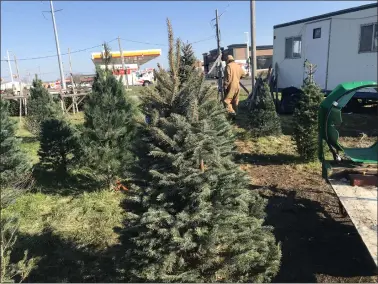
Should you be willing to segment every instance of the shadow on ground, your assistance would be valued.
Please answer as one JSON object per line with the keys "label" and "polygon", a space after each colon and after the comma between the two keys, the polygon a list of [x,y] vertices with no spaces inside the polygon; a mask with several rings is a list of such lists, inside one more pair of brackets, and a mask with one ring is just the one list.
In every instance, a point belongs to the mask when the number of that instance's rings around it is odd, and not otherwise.
{"label": "shadow on ground", "polygon": [[28,250],[28,256],[41,258],[26,280],[26,282],[35,282],[50,283],[61,282],[65,283],[70,282],[74,282],[78,283],[85,282],[116,282],[116,271],[110,251],[104,252],[95,252],[90,248],[80,248],[68,241],[64,240],[53,234],[49,229],[38,235],[32,235],[20,234],[16,243],[12,258],[17,259],[21,259],[23,255],[23,251]]}
{"label": "shadow on ground", "polygon": [[33,175],[36,181],[35,186],[42,192],[48,194],[58,194],[64,196],[74,196],[81,193],[86,192],[93,192],[104,187],[104,183],[93,176],[89,173],[83,171],[79,172],[75,172],[71,171],[66,175],[62,175],[52,171],[46,169],[38,164],[33,168]]}
{"label": "shadow on ground", "polygon": [[[276,239],[282,244],[282,262],[280,271],[273,281],[282,283],[297,282],[319,282],[319,275],[324,275],[320,282],[331,282],[329,276],[334,277],[350,278],[351,282],[357,282],[363,278],[374,275],[373,271],[374,265],[366,248],[352,223],[347,219],[337,220],[326,211],[320,202],[296,196],[296,190],[284,190],[276,188],[269,188],[262,190],[262,194],[268,201],[266,223],[273,226]],[[336,282],[344,282],[344,278]]]}
{"label": "shadow on ground", "polygon": [[279,165],[297,163],[303,163],[303,160],[298,156],[288,154],[278,153],[274,155],[264,154],[265,155],[260,154],[244,153],[237,153],[235,156],[235,162],[241,164],[250,163],[248,164],[261,165]]}

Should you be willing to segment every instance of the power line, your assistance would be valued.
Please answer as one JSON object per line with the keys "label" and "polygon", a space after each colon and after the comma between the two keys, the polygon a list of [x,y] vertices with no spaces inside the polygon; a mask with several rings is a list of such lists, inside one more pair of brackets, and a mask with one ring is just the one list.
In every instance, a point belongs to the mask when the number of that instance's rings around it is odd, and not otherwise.
{"label": "power line", "polygon": [[228,4],[225,9],[219,16],[219,18],[227,11],[230,6],[230,2],[228,2]]}
{"label": "power line", "polygon": [[211,35],[213,36],[210,36],[201,40],[196,41],[189,44],[194,44],[210,40],[215,38],[215,35]]}
{"label": "power line", "polygon": [[[18,61],[32,60],[41,59],[56,57],[57,56],[56,54],[54,55],[42,56],[38,57],[26,58],[18,59]],[[70,52],[72,53],[70,54],[75,53],[82,52],[99,47],[103,46],[103,44],[99,44],[101,45],[98,45],[82,49]],[[113,40],[106,42],[109,43],[110,43],[118,39],[113,39]],[[68,53],[63,53],[60,55],[68,55]],[[9,60],[2,60],[0,61],[6,62]],[[15,60],[11,60],[9,61],[13,61]]]}
{"label": "power line", "polygon": [[138,41],[127,39],[120,38],[121,40],[131,42],[144,44],[149,45],[164,46],[168,46],[165,44],[156,43],[152,43],[146,42]]}
{"label": "power line", "polygon": [[[58,56],[55,53],[54,55],[50,55],[34,57],[24,58],[18,59],[18,61],[37,60],[39,59],[54,58]],[[169,46],[166,44],[145,42],[126,39],[121,38],[121,40],[137,43],[145,44],[148,45],[167,46]],[[103,46],[103,44],[93,46],[82,49],[71,51],[71,54],[76,53],[83,52],[85,51]],[[213,39],[216,35],[213,35],[197,41],[191,42],[188,44],[195,44]],[[107,41],[107,43],[110,43],[117,40],[117,38]],[[68,52],[60,54],[63,55],[61,56],[68,55]],[[1,59],[1,62],[6,62],[9,60]],[[15,61],[11,59],[10,61]]]}
{"label": "power line", "polygon": [[[164,46],[169,46],[166,44],[156,43],[144,42],[132,40],[120,38],[121,40],[137,43],[145,44],[149,45]],[[212,39],[216,36],[213,35],[208,37],[207,37],[203,39],[188,43],[190,44],[194,44],[205,41]]]}

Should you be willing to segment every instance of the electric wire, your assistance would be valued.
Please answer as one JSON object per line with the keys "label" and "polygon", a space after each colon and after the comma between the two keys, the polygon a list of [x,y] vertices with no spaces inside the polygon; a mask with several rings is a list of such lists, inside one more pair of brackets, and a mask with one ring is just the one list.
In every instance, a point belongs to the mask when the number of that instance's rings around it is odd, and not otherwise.
{"label": "electric wire", "polygon": [[[42,56],[36,57],[24,58],[16,59],[19,61],[36,60],[40,59],[53,58],[58,56],[55,54],[53,55]],[[167,46],[169,46],[166,44],[145,42],[126,39],[121,38],[122,40],[131,42],[144,44],[148,45]],[[100,47],[104,46],[102,45],[104,44],[100,44],[94,46],[77,50],[71,51],[70,53],[72,54],[86,51],[92,49]],[[197,41],[192,42],[189,44],[195,44],[215,38],[214,37],[214,35],[213,35]],[[119,38],[116,38],[111,40],[106,42],[106,43],[110,43],[115,41]],[[63,56],[70,54],[67,52],[65,53],[61,53],[62,57]],[[1,59],[1,62],[8,62],[8,60],[6,59]],[[9,61],[13,61],[14,63],[14,59],[10,59]]]}
{"label": "electric wire", "polygon": [[[53,55],[43,56],[27,58],[22,58],[16,60],[20,61],[31,60],[42,59],[56,57],[58,56],[55,54]],[[75,50],[70,52],[71,54],[75,53],[82,52],[99,47],[103,46],[103,44],[99,44],[99,45],[94,46],[78,50]],[[110,43],[118,39],[116,38],[110,41],[107,41],[107,43]],[[67,52],[65,53],[61,53],[62,57],[64,55],[68,55],[69,53]],[[8,60],[7,59],[3,59],[0,61],[4,62],[8,62]],[[10,59],[9,61],[14,61],[14,59]]]}

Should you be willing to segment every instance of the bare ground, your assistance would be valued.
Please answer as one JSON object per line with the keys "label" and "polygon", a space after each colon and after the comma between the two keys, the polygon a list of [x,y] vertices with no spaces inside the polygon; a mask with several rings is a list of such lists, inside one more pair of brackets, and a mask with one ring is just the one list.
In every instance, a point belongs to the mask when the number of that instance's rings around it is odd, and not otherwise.
{"label": "bare ground", "polygon": [[[282,248],[282,262],[280,271],[273,282],[362,282],[377,283],[378,280],[374,270],[374,264],[368,252],[349,217],[342,217],[339,211],[338,200],[332,189],[321,177],[321,166],[319,162],[303,164],[297,155],[290,135],[283,135],[279,137],[269,137],[254,139],[242,133],[241,138],[237,143],[239,153],[238,158],[241,168],[250,175],[252,188],[260,193],[268,201],[266,224],[274,226],[274,233]],[[360,134],[353,137],[347,137],[343,139],[348,145],[364,147],[377,140],[374,136],[364,137],[362,144]],[[284,134],[290,132],[290,117],[282,117]],[[237,121],[237,129],[241,132],[245,131],[242,125]],[[245,122],[246,118],[242,116],[236,120]],[[355,134],[362,133],[358,129]]]}

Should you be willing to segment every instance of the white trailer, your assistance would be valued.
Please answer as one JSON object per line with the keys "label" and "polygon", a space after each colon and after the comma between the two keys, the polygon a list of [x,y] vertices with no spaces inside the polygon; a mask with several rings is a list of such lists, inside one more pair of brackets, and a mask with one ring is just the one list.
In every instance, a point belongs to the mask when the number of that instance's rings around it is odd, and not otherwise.
{"label": "white trailer", "polygon": [[281,90],[288,87],[300,88],[306,75],[304,67],[305,60],[318,66],[313,78],[326,94],[331,91],[342,82],[377,80],[378,15],[377,11],[378,3],[373,3],[317,16],[274,26],[273,66],[278,65],[278,89]]}

